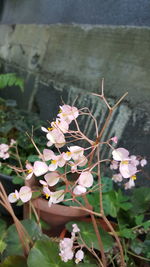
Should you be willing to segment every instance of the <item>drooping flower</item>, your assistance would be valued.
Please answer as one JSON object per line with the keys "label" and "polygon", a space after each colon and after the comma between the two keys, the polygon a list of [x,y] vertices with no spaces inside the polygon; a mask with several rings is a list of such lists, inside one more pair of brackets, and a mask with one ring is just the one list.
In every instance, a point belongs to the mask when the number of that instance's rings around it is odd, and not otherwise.
{"label": "drooping flower", "polygon": [[73,259],[74,254],[73,251],[73,240],[70,238],[64,238],[64,239],[60,241],[59,245],[60,251],[59,255],[61,258],[63,262],[67,262],[69,260]]}
{"label": "drooping flower", "polygon": [[82,249],[81,249],[77,251],[75,255],[75,263],[77,264],[82,261],[84,257],[84,253]]}
{"label": "drooping flower", "polygon": [[[135,186],[135,182],[134,181],[135,179],[131,177],[128,182],[124,184],[125,190],[130,189]],[[134,175],[133,177],[135,177]]]}

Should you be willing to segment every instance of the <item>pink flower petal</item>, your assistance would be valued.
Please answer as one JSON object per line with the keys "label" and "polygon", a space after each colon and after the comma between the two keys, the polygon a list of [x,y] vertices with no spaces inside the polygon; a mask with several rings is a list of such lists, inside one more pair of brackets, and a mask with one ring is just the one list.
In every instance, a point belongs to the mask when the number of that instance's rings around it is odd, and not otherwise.
{"label": "pink flower petal", "polygon": [[29,201],[30,200],[32,196],[32,192],[30,187],[26,186],[22,186],[24,187],[21,187],[19,192],[19,196],[22,201],[23,203],[24,201],[24,203]]}
{"label": "pink flower petal", "polygon": [[47,173],[44,177],[46,181],[49,186],[53,186],[57,184],[59,182],[60,176],[57,172],[53,172],[51,173]]}
{"label": "pink flower petal", "polygon": [[93,176],[90,172],[86,171],[88,172],[82,172],[78,179],[79,186],[80,185],[84,187],[91,187],[93,184]]}
{"label": "pink flower petal", "polygon": [[42,175],[46,173],[48,171],[48,167],[45,162],[37,161],[35,161],[34,164],[33,169],[34,167],[34,173],[36,177],[37,175],[37,177]]}

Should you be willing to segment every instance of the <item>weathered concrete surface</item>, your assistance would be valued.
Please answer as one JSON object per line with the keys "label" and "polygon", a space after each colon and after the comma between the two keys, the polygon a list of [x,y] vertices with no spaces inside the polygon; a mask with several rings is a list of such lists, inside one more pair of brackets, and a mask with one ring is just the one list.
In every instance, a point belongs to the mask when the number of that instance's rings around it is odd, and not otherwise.
{"label": "weathered concrete surface", "polygon": [[[79,95],[78,105],[83,106],[87,105],[91,107],[94,102],[93,112],[100,121],[101,126],[103,122],[106,114],[105,108],[90,96],[89,92],[99,92],[101,78],[105,77],[105,90],[106,96],[111,98],[111,101],[117,99],[128,90],[129,95],[114,115],[113,120],[110,124],[106,132],[106,136],[110,137],[115,134],[121,138],[121,143],[128,147],[129,143],[132,153],[137,153],[149,157],[150,145],[149,139],[150,129],[150,107],[149,103],[150,97],[150,59],[149,55],[150,51],[150,28],[93,26],[73,25],[52,25],[48,26],[26,25],[17,25],[14,27],[4,25],[0,27],[0,57],[1,69],[6,72],[13,70],[25,78],[25,91],[23,95],[17,90],[14,91],[9,89],[0,92],[0,96],[4,96],[8,98],[14,98],[18,100],[18,105],[27,109],[39,111],[42,119],[46,119],[50,120],[54,118],[57,112],[56,108],[61,101],[61,95],[67,104],[72,102]],[[88,128],[86,120],[83,124],[91,136],[93,125]]]}
{"label": "weathered concrete surface", "polygon": [[2,9],[2,3],[4,4],[4,8],[1,12],[1,22],[4,23],[16,24],[21,23],[50,24],[53,23],[65,23],[94,24],[123,25],[150,26],[150,1],[148,0],[94,0],[40,0],[1,0],[1,4],[0,8]]}
{"label": "weathered concrete surface", "polygon": [[18,25],[14,28],[6,26],[0,26],[0,58],[10,65],[26,71],[31,74],[39,73],[40,79],[46,82],[53,81],[61,88],[66,85],[84,89],[88,91],[98,91],[100,79],[105,77],[105,89],[107,94],[117,97],[121,96],[124,92],[129,91],[128,99],[133,105],[144,101],[148,101],[149,95],[149,91],[150,77],[149,73],[150,67],[150,59],[149,55],[150,49],[150,28],[120,27],[100,27],[79,26],[53,25],[44,27],[35,25],[31,26],[25,25]]}

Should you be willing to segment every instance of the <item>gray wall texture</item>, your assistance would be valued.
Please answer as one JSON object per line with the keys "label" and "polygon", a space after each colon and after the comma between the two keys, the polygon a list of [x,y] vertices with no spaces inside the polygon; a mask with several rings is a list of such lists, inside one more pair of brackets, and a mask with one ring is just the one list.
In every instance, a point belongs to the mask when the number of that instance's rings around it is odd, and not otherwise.
{"label": "gray wall texture", "polygon": [[1,23],[7,23],[11,24],[26,23],[46,24],[63,23],[72,24],[70,23],[89,24],[124,25],[150,26],[150,0],[0,0],[0,15]]}

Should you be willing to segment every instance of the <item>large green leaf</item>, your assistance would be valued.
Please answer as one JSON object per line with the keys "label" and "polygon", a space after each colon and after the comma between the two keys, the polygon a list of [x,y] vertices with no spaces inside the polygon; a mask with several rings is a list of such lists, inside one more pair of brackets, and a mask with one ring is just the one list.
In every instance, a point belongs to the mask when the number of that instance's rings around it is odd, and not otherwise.
{"label": "large green leaf", "polygon": [[28,262],[28,267],[33,267],[37,266],[38,267],[39,265],[43,267],[65,267],[71,267],[76,266],[74,262],[73,261],[69,261],[66,263],[62,262],[62,261],[59,255],[59,248],[57,243],[49,241],[50,240],[46,240],[44,241],[37,241],[35,245],[31,250],[28,257],[27,264]]}
{"label": "large green leaf", "polygon": [[133,206],[132,211],[133,217],[136,213],[136,215],[139,214],[140,214],[144,212],[149,209],[150,195],[149,188],[147,187],[142,187],[138,188],[135,188],[133,192],[133,195],[131,197],[131,201]]}
{"label": "large green leaf", "polygon": [[[23,255],[23,252],[21,243],[17,233],[15,225],[13,224],[8,228],[7,235],[4,241],[7,243],[7,247],[4,253],[4,256],[17,255]],[[41,230],[37,224],[32,220],[23,220],[22,223],[32,240],[34,241],[47,238],[49,238],[42,234]]]}
{"label": "large green leaf", "polygon": [[0,267],[27,267],[26,259],[24,257],[20,256],[10,256],[6,258],[4,262],[0,264]]}
{"label": "large green leaf", "polygon": [[[77,223],[78,227],[79,227],[81,236],[84,241],[87,245],[89,247],[94,247],[94,248],[99,250],[99,246],[96,234],[95,233],[94,229],[92,225],[92,223],[80,222],[68,222],[66,226],[69,231],[71,232],[72,230],[72,224]],[[106,252],[110,251],[110,250],[113,246],[114,242],[112,237],[105,231],[100,227],[99,226],[99,231],[102,241],[104,247],[104,251]],[[80,243],[82,243],[81,241]]]}

